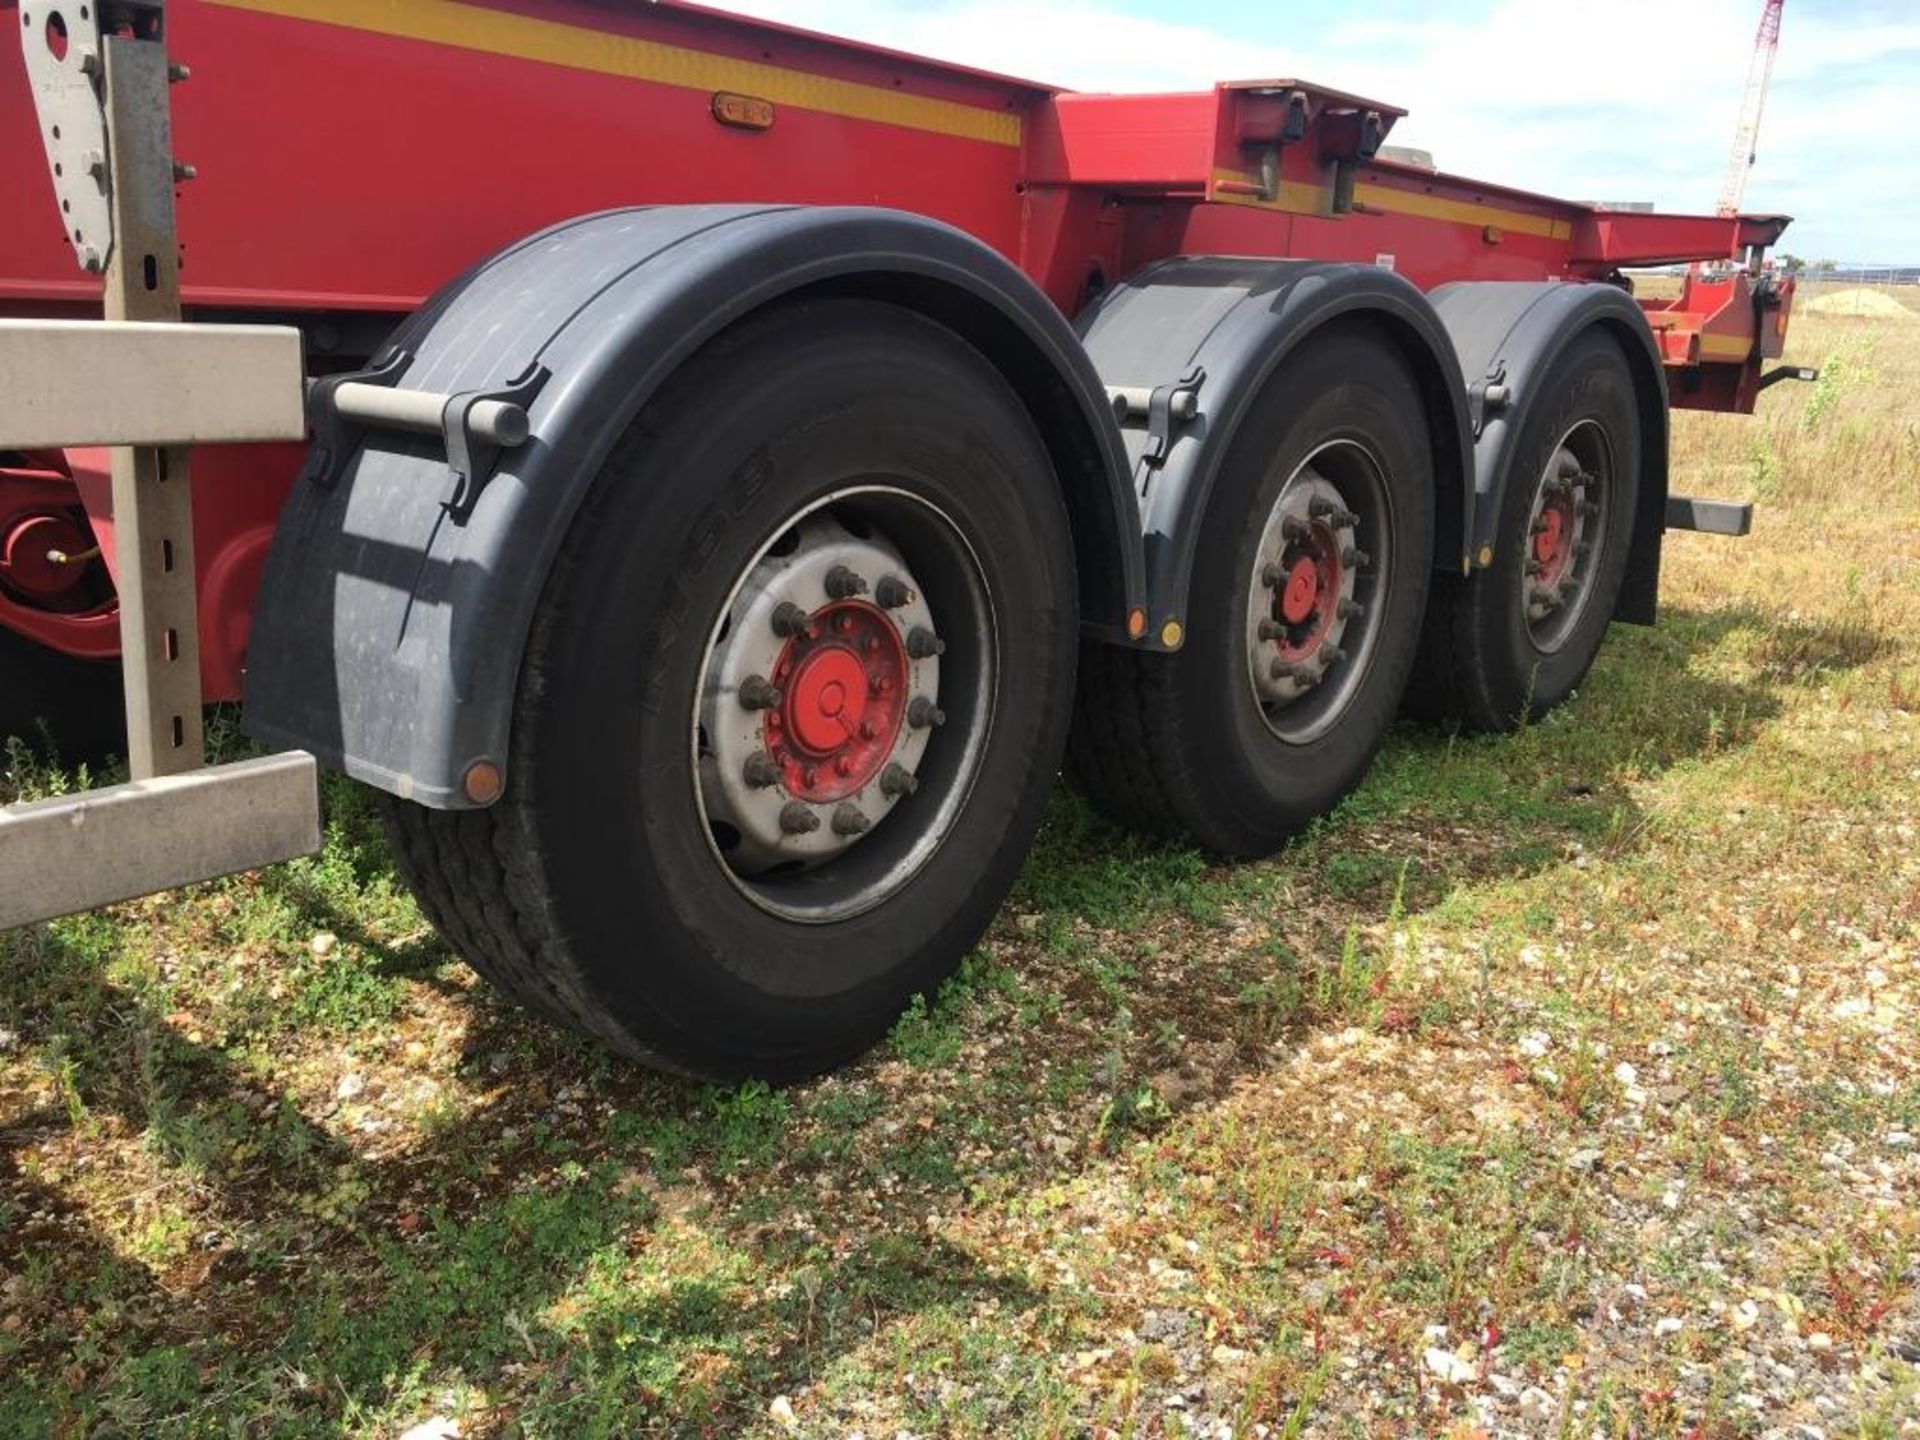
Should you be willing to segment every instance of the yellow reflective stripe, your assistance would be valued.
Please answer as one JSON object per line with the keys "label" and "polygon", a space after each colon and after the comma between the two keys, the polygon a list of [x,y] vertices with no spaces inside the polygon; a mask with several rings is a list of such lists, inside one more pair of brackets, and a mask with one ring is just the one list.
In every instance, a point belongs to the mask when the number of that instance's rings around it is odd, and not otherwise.
{"label": "yellow reflective stripe", "polygon": [[1456,201],[1433,195],[1390,187],[1367,181],[1356,181],[1355,202],[1382,211],[1479,226],[1494,226],[1502,230],[1553,240],[1564,240],[1570,237],[1571,225],[1565,221],[1474,202]]}
{"label": "yellow reflective stripe", "polygon": [[[1491,225],[1507,231],[1554,240],[1569,239],[1571,224],[1562,220],[1394,188],[1367,181],[1356,181],[1354,193],[1355,203],[1372,211],[1415,216],[1482,227]],[[1258,196],[1219,192],[1220,181],[1258,185],[1259,177],[1222,168],[1214,172],[1215,201],[1307,215],[1329,215],[1332,189],[1296,181],[1282,181],[1278,195],[1269,201]]]}
{"label": "yellow reflective stripe", "polygon": [[904,93],[900,91],[516,14],[451,0],[207,0],[211,4],[445,45],[450,47],[707,92],[731,90],[803,109],[1008,146],[1021,145],[1022,121],[1017,113]]}
{"label": "yellow reflective stripe", "polygon": [[1701,360],[1745,362],[1753,354],[1754,342],[1753,337],[1714,335],[1702,333],[1699,338],[1698,355]]}

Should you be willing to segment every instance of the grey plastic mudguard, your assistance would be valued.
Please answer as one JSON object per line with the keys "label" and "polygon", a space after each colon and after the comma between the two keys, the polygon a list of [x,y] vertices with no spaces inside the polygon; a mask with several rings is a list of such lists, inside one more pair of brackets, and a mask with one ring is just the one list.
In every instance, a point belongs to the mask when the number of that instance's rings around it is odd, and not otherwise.
{"label": "grey plastic mudguard", "polygon": [[1461,368],[1476,398],[1492,383],[1505,386],[1505,403],[1485,407],[1474,450],[1475,489],[1478,497],[1472,547],[1477,565],[1489,558],[1508,474],[1511,449],[1540,395],[1539,382],[1569,342],[1593,326],[1602,326],[1616,338],[1635,378],[1642,430],[1640,492],[1626,581],[1615,614],[1620,620],[1651,624],[1654,619],[1668,483],[1668,411],[1664,372],[1654,337],[1639,305],[1624,290],[1606,283],[1460,282],[1436,288],[1429,296],[1457,349]]}
{"label": "grey plastic mudguard", "polygon": [[526,636],[550,564],[606,455],[649,397],[703,343],[750,312],[804,289],[879,295],[922,310],[960,330],[998,364],[1041,424],[1072,513],[1088,622],[1118,632],[1144,592],[1139,525],[1119,431],[1093,368],[1064,317],[1007,260],[960,231],[925,218],[879,209],[716,206],[631,209],[578,217],[523,240],[454,281],[397,330],[391,343],[413,357],[395,384],[450,394],[505,388],[537,362],[551,374],[529,406],[532,438],[503,454],[468,513],[456,513],[446,449],[442,440],[373,432],[358,443],[331,484],[297,483],[277,529],[250,636],[245,729],[268,743],[299,747],[373,785],[436,808],[470,808],[461,779],[480,760],[506,767],[512,709]]}
{"label": "grey plastic mudguard", "polygon": [[1204,369],[1195,417],[1175,427],[1162,464],[1145,463],[1149,431],[1136,425],[1125,432],[1138,490],[1146,552],[1151,641],[1157,645],[1166,619],[1184,620],[1200,525],[1218,471],[1235,434],[1278,366],[1304,339],[1332,322],[1365,317],[1409,360],[1426,399],[1441,493],[1436,565],[1459,569],[1471,523],[1471,430],[1463,382],[1453,347],[1427,299],[1402,276],[1371,266],[1231,257],[1180,257],[1156,263],[1105,294],[1078,322],[1088,352],[1108,387],[1155,388]]}

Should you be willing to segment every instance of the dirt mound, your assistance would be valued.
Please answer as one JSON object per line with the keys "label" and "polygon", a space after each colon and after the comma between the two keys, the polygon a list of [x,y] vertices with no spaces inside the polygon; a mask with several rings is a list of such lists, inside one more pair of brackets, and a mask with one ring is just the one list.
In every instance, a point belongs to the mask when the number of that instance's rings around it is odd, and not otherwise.
{"label": "dirt mound", "polygon": [[1805,303],[1805,309],[1816,314],[1852,316],[1896,320],[1920,320],[1920,315],[1897,299],[1880,291],[1865,287],[1853,287],[1822,295]]}

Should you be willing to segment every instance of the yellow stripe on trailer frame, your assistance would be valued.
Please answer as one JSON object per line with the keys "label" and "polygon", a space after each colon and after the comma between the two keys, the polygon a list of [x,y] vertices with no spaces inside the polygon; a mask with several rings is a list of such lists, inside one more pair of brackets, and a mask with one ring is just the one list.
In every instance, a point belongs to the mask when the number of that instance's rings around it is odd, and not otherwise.
{"label": "yellow stripe on trailer frame", "polygon": [[1021,115],[991,108],[903,93],[897,90],[518,14],[450,0],[210,0],[211,4],[661,84],[702,92],[731,91],[802,109],[1012,147],[1022,144]]}
{"label": "yellow stripe on trailer frame", "polygon": [[[1567,221],[1477,202],[1460,201],[1359,180],[1354,187],[1354,203],[1368,212],[1407,215],[1481,227],[1493,226],[1499,230],[1557,241],[1571,238],[1571,225]],[[1332,187],[1283,180],[1274,199],[1219,190],[1222,182],[1244,186],[1259,185],[1259,177],[1221,168],[1214,173],[1214,200],[1309,216],[1330,216]]]}

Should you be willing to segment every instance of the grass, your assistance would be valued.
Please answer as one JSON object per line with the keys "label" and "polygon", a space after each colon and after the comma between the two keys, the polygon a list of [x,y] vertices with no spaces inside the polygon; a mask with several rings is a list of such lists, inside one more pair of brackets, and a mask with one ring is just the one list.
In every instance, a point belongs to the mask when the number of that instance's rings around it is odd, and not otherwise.
{"label": "grass", "polygon": [[[1503,740],[1397,730],[1362,791],[1274,861],[1230,869],[1119,834],[1063,789],[1012,900],[958,978],[911,1009],[885,1048],[843,1074],[781,1092],[687,1086],[634,1070],[500,1004],[436,941],[394,876],[362,794],[329,781],[327,846],[315,860],[0,937],[0,1434],[392,1435],[437,1417],[469,1435],[1392,1435],[1744,1436],[1815,1423],[1829,1436],[1903,1436],[1919,1411],[1920,1137],[1920,441],[1920,327],[1801,316],[1790,358],[1823,366],[1822,383],[1769,390],[1756,420],[1677,416],[1676,490],[1764,502],[1747,541],[1671,536],[1659,629],[1618,629],[1579,698],[1550,720]],[[9,794],[73,783],[11,750]]]}

